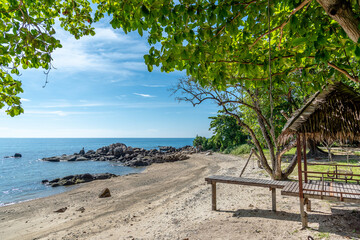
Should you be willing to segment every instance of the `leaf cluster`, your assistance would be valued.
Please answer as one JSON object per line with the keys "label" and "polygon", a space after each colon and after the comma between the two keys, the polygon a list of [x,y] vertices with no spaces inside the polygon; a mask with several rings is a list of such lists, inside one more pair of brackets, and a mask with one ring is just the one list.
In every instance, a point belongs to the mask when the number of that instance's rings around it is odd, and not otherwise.
{"label": "leaf cluster", "polygon": [[[115,28],[122,28],[125,32],[136,31],[142,36],[147,31],[148,41],[152,47],[144,58],[149,70],[158,65],[164,73],[176,70],[186,71],[187,75],[194,77],[201,85],[211,85],[220,88],[225,88],[228,84],[244,83],[249,87],[254,86],[257,81],[257,87],[267,86],[269,77],[268,67],[271,63],[274,88],[283,88],[285,82],[289,80],[291,73],[299,73],[299,78],[291,80],[308,88],[312,91],[317,90],[328,81],[339,80],[350,77],[354,80],[358,81],[358,73],[353,69],[357,68],[360,57],[360,46],[350,40],[338,23],[330,18],[319,4],[315,1],[308,1],[288,0],[272,3],[270,7],[270,17],[267,13],[267,1],[260,0],[248,1],[230,0],[224,1],[206,0],[188,0],[174,1],[152,0],[116,1],[96,0],[98,7],[95,17],[96,22],[106,14],[112,15],[111,25]],[[352,0],[353,10],[356,14],[360,13],[357,3]],[[267,40],[268,33],[272,39],[270,46]],[[271,49],[271,62],[269,62],[269,46]],[[270,32],[268,26],[268,16],[270,20]]]}
{"label": "leaf cluster", "polygon": [[8,106],[7,113],[12,116],[18,115],[23,112],[18,94],[22,92],[21,82],[14,78],[20,75],[20,70],[30,68],[44,68],[47,74],[52,67],[52,59],[51,54],[57,48],[62,47],[59,40],[55,38],[55,19],[59,19],[61,27],[68,31],[77,38],[79,38],[84,35],[94,34],[94,30],[90,25],[92,21],[90,3],[86,0],[18,0],[0,0],[0,95],[0,109],[6,105]]}

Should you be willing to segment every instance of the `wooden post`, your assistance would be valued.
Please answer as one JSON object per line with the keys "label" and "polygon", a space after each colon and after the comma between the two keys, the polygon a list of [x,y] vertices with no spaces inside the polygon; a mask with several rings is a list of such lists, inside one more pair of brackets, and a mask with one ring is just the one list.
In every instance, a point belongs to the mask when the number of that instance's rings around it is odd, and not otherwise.
{"label": "wooden post", "polygon": [[271,188],[272,194],[272,211],[276,212],[276,188]]}
{"label": "wooden post", "polygon": [[245,170],[248,164],[251,157],[255,150],[254,150],[252,147],[251,152],[248,159],[241,172],[239,176],[240,177],[241,177]]}
{"label": "wooden post", "polygon": [[305,133],[303,133],[303,154],[304,158],[303,156],[304,160],[304,179],[305,183],[308,183],[307,174],[307,165],[306,150],[306,140]]}
{"label": "wooden post", "polygon": [[[306,148],[306,136],[304,132],[303,134],[303,150],[304,166],[304,182],[307,183],[308,183],[307,165]],[[306,211],[310,212],[311,210],[311,201],[307,198],[305,198],[306,210]]]}
{"label": "wooden post", "polygon": [[303,193],[302,176],[301,155],[302,149],[301,151],[301,147],[300,134],[297,134],[297,154],[298,172],[299,190],[300,208],[301,219],[302,223],[302,227],[305,228],[307,227],[307,218],[306,214],[304,210],[304,197]]}
{"label": "wooden post", "polygon": [[214,181],[211,182],[212,188],[212,210],[216,211],[216,207],[217,209],[216,204],[216,182]]}

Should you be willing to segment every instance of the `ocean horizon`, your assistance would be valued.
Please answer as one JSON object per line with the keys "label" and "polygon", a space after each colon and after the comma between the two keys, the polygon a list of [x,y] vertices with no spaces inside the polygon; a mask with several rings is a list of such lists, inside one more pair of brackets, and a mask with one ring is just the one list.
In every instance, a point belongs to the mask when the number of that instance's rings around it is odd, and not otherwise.
{"label": "ocean horizon", "polygon": [[[90,161],[78,162],[46,162],[39,159],[46,157],[58,156],[64,154],[69,154],[78,153],[83,147],[85,151],[94,150],[115,143],[123,143],[128,146],[149,149],[156,149],[162,146],[170,146],[178,148],[188,145],[192,145],[193,138],[0,138],[0,206],[2,206],[56,194],[69,190],[77,186],[58,187],[54,188],[42,184],[41,181],[45,179],[52,179],[69,175],[88,173],[92,174],[108,172],[119,175],[124,175],[132,173],[140,173],[144,168],[123,167],[121,163],[105,161],[105,162]],[[7,156],[12,156],[16,153],[22,154],[22,158],[4,158]]]}

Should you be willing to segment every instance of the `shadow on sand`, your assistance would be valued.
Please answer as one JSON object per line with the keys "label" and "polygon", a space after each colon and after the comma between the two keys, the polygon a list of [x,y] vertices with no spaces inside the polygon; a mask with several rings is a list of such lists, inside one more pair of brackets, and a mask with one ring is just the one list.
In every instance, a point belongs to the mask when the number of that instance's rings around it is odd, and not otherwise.
{"label": "shadow on sand", "polygon": [[[337,206],[331,209],[331,215],[315,210],[308,213],[309,223],[314,222],[319,223],[319,229],[311,229],[320,233],[332,233],[344,237],[351,238],[349,239],[355,238],[356,239],[360,237],[360,209],[356,210],[340,209],[346,207],[347,206]],[[221,212],[233,213],[233,217],[239,218],[244,217],[254,217],[272,219],[290,221],[296,222],[300,222],[300,214],[292,213],[281,211],[274,212],[270,210],[254,209],[239,209],[235,211],[217,210]],[[351,208],[352,206],[356,207],[355,205],[350,204]]]}

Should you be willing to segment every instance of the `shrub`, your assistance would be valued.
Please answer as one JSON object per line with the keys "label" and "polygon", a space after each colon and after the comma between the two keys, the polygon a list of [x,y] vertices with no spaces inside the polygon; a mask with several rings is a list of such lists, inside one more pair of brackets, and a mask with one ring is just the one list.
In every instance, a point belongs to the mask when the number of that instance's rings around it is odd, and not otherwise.
{"label": "shrub", "polygon": [[[230,154],[237,155],[246,154],[250,153],[250,152],[253,147],[254,146],[252,146],[248,144],[244,144],[237,146],[230,150]],[[223,152],[226,153],[226,151]]]}
{"label": "shrub", "polygon": [[207,141],[206,137],[202,137],[197,135],[195,139],[193,141],[193,146],[196,147],[202,146],[203,147],[206,145]]}

